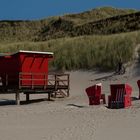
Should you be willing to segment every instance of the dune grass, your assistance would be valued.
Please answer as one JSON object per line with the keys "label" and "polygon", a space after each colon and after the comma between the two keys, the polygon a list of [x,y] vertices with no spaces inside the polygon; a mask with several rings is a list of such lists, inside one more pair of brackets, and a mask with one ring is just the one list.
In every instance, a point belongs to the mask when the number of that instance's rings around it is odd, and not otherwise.
{"label": "dune grass", "polygon": [[63,18],[67,20],[72,21],[77,25],[84,24],[84,23],[96,21],[107,18],[119,15],[123,15],[132,13],[137,12],[136,10],[132,9],[121,9],[110,7],[100,7],[98,8],[89,10],[91,11],[87,11],[77,14],[68,14],[63,16]]}
{"label": "dune grass", "polygon": [[73,70],[82,69],[86,69],[91,70],[96,68],[102,70],[110,70],[114,69],[117,63],[120,58],[122,59],[125,64],[133,59],[134,48],[135,50],[136,45],[140,43],[140,31],[136,31],[138,32],[125,33],[113,35],[103,36],[99,35],[95,36],[84,36],[72,38],[64,38],[51,40],[43,42],[30,42],[8,43],[1,43],[0,46],[0,51],[1,53],[6,52],[14,52],[18,50],[27,50],[46,51],[50,51],[54,52],[54,58],[52,62],[51,61],[51,66],[55,67],[57,69]]}
{"label": "dune grass", "polygon": [[[139,20],[140,14],[137,10],[127,9],[120,9],[109,7],[100,7],[102,8],[97,8],[92,10],[83,12],[78,14],[69,14],[61,16],[56,16],[43,19],[39,20],[4,20],[0,21],[0,42],[7,42],[28,41],[43,41],[51,39],[67,37],[74,37],[82,35],[105,34],[119,33],[123,32],[132,31],[140,29],[139,24]],[[131,14],[129,15],[126,14]],[[108,19],[105,18],[110,18]]]}

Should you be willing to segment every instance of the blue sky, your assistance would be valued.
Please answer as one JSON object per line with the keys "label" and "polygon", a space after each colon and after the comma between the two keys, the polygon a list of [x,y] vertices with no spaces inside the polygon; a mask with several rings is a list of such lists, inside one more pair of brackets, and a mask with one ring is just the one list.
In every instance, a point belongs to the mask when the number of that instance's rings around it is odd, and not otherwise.
{"label": "blue sky", "polygon": [[140,0],[0,0],[0,20],[20,20],[18,19],[25,20],[39,19],[46,18],[52,16],[58,15],[62,15],[70,13],[77,13],[85,11],[98,7],[106,6],[110,6],[118,8],[131,8],[140,10]]}

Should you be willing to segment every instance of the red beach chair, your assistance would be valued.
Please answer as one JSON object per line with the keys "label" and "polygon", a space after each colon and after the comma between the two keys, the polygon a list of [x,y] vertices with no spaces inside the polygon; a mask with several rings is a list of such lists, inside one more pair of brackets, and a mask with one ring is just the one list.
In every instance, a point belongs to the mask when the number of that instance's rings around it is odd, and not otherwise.
{"label": "red beach chair", "polygon": [[101,83],[98,84],[94,85],[90,87],[86,88],[86,92],[88,96],[89,100],[89,105],[99,105],[101,102],[102,99],[104,104],[106,103],[105,97],[105,94],[101,94],[101,91],[102,87]]}
{"label": "red beach chair", "polygon": [[110,85],[111,95],[108,96],[108,107],[111,108],[123,108],[131,106],[131,99],[132,87],[130,85],[126,84],[112,84],[114,85]]}

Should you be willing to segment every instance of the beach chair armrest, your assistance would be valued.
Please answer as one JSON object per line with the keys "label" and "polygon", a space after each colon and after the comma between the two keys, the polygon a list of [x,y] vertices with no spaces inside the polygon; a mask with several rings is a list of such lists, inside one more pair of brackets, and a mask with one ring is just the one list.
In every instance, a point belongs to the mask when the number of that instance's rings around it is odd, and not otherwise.
{"label": "beach chair armrest", "polygon": [[129,95],[125,95],[124,98],[124,106],[126,107],[131,106],[131,97]]}

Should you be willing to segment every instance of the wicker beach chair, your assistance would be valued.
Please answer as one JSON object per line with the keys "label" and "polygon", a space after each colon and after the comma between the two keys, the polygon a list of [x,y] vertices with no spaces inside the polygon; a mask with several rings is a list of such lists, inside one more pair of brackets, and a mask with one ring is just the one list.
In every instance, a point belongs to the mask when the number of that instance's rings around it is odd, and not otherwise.
{"label": "wicker beach chair", "polygon": [[100,83],[98,84],[96,84],[87,88],[86,87],[86,92],[89,99],[89,105],[97,105],[101,104],[102,101],[104,105],[106,102],[105,98],[105,94],[100,93],[102,92],[102,84]]}
{"label": "wicker beach chair", "polygon": [[126,84],[112,84],[114,85],[110,85],[111,95],[108,96],[108,107],[111,108],[117,108],[115,109],[120,108],[125,108],[131,106],[131,97],[132,89],[130,85]]}

